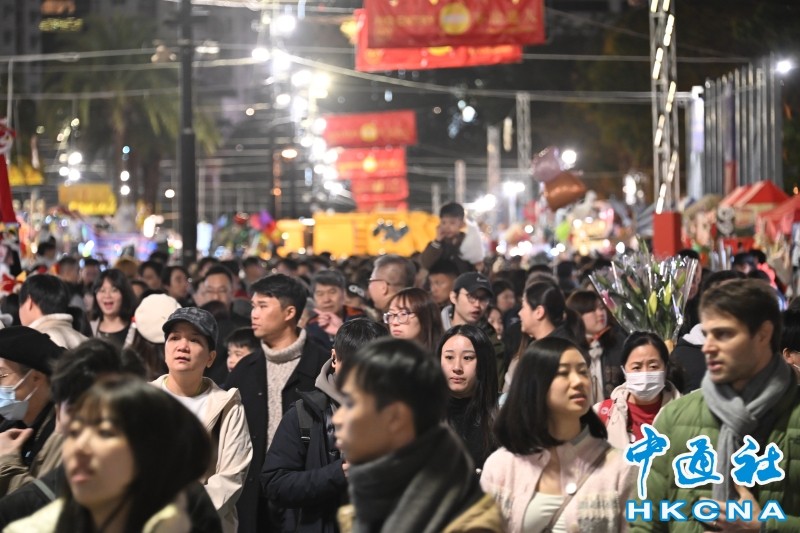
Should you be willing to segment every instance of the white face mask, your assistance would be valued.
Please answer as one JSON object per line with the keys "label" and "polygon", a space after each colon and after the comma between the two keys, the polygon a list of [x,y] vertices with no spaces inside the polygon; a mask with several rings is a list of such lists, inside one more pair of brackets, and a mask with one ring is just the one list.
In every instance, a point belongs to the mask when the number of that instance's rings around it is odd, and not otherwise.
{"label": "white face mask", "polygon": [[626,388],[638,399],[645,401],[650,401],[655,399],[665,387],[665,371],[643,372],[638,372],[628,373],[623,370],[626,381]]}
{"label": "white face mask", "polygon": [[8,420],[16,421],[17,420],[22,420],[27,413],[28,407],[28,402],[30,398],[36,390],[35,388],[24,400],[16,400],[16,390],[27,378],[31,372],[30,370],[15,386],[0,386],[0,416]]}

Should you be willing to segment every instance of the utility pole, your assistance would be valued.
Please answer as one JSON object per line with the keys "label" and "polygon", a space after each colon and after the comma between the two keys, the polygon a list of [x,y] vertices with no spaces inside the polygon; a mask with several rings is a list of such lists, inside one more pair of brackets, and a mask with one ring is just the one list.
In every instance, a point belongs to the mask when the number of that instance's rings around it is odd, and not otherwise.
{"label": "utility pole", "polygon": [[180,56],[180,97],[181,101],[180,114],[181,129],[178,150],[180,165],[180,228],[183,244],[181,261],[184,267],[188,268],[196,261],[197,237],[197,189],[195,159],[195,133],[193,127],[192,88],[192,63],[194,49],[192,35],[192,7],[191,0],[181,0],[179,13],[180,23],[180,36],[179,40]]}

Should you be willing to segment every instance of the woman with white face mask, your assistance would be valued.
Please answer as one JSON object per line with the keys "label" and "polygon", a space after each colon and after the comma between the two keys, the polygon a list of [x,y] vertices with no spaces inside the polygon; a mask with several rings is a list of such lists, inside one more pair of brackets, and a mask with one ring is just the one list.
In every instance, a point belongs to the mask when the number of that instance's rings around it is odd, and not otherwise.
{"label": "woman with white face mask", "polygon": [[669,366],[669,352],[663,340],[655,334],[647,332],[634,332],[626,340],[622,350],[622,369],[626,381],[613,391],[610,398],[593,406],[595,411],[607,427],[609,443],[618,448],[624,449],[631,443],[642,438],[641,424],[652,424],[660,409],[673,399],[680,397],[678,390],[667,378]]}

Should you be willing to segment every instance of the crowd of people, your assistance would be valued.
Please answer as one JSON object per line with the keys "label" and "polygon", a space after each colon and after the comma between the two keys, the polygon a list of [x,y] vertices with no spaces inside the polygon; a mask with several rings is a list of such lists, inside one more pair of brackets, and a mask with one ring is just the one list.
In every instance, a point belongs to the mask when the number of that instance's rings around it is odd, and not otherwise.
{"label": "crowd of people", "polygon": [[[190,270],[171,265],[166,254],[155,253],[144,263],[123,257],[112,264],[66,256],[34,267],[19,288],[0,302],[0,527],[3,531],[204,532],[556,532],[800,530],[800,472],[796,442],[800,437],[800,308],[783,295],[781,283],[755,253],[718,272],[696,271],[678,343],[646,331],[623,331],[587,280],[587,273],[609,265],[604,258],[581,258],[525,268],[511,261],[499,267],[484,257],[459,204],[446,204],[436,238],[418,256],[353,257],[337,261],[329,256],[221,261],[204,257]],[[637,467],[625,457],[628,446],[643,440],[650,425],[671,439],[667,456],[654,458],[647,484],[652,501],[752,499],[761,509],[770,499],[780,503],[788,516],[784,522],[728,521],[724,514],[707,521],[663,522],[626,521],[625,502],[637,499]],[[763,487],[745,488],[730,482],[730,460],[746,436],[780,446],[785,478]],[[670,461],[688,450],[686,440],[706,434],[719,455],[724,482],[690,489],[677,487]]]}

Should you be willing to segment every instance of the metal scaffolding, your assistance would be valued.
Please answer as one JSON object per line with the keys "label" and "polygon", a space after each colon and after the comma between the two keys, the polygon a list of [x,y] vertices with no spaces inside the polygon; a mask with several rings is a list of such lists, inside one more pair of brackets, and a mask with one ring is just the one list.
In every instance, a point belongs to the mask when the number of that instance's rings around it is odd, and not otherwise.
{"label": "metal scaffolding", "polygon": [[776,76],[777,61],[771,56],[753,64],[746,65],[715,80],[707,80],[703,92],[704,105],[703,192],[724,195],[731,192],[738,185],[750,184],[767,179],[772,181],[779,187],[783,188],[782,147],[782,118],[780,81]]}
{"label": "metal scaffolding", "polygon": [[649,19],[650,36],[653,152],[653,169],[654,197],[656,201],[656,211],[673,210],[680,196],[679,126],[675,99],[677,86],[676,71],[675,14],[671,0],[651,0]]}

